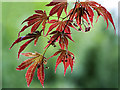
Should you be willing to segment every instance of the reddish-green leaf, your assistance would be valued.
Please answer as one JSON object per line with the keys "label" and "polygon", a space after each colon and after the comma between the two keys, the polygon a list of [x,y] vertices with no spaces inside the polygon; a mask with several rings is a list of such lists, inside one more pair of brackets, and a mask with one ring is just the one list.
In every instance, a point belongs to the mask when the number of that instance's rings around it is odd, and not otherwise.
{"label": "reddish-green leaf", "polygon": [[25,77],[27,82],[28,88],[33,78],[35,70],[37,66],[37,63],[35,63],[31,65],[28,69]]}
{"label": "reddish-green leaf", "polygon": [[32,64],[28,69],[25,77],[27,82],[28,88],[33,78],[34,74],[36,68],[38,68],[37,74],[38,78],[40,81],[43,87],[44,87],[44,80],[45,76],[44,71],[44,64],[47,64],[45,62],[47,61],[45,60],[46,58],[42,55],[36,52],[34,53],[29,52],[27,53],[22,53],[22,55],[29,57],[33,57],[31,58],[26,60],[21,63],[16,69],[17,70],[22,70],[29,66],[31,64]]}
{"label": "reddish-green leaf", "polygon": [[34,60],[36,57],[28,59],[27,60],[22,62],[16,69],[17,70],[23,70],[24,69],[34,62]]}
{"label": "reddish-green leaf", "polygon": [[37,72],[37,76],[41,83],[44,89],[44,81],[45,77],[44,70],[44,64],[42,63],[38,69]]}

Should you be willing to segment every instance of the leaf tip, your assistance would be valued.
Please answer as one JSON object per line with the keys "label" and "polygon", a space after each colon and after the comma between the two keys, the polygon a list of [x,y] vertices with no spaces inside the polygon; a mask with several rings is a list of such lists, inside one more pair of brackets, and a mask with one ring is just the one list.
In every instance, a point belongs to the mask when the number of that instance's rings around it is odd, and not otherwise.
{"label": "leaf tip", "polygon": [[9,48],[10,50],[13,46],[13,45]]}
{"label": "leaf tip", "polygon": [[76,42],[74,40],[71,41]]}
{"label": "leaf tip", "polygon": [[64,76],[65,78],[65,74],[64,72]]}
{"label": "leaf tip", "polygon": [[55,73],[56,75],[56,71],[55,69]]}
{"label": "leaf tip", "polygon": [[19,59],[19,53],[18,55],[18,61]]}
{"label": "leaf tip", "polygon": [[33,45],[36,46],[36,43]]}
{"label": "leaf tip", "polygon": [[29,87],[29,85],[26,86]]}
{"label": "leaf tip", "polygon": [[18,38],[20,35],[20,31],[18,34]]}
{"label": "leaf tip", "polygon": [[18,68],[15,69],[18,71],[20,71],[20,69]]}

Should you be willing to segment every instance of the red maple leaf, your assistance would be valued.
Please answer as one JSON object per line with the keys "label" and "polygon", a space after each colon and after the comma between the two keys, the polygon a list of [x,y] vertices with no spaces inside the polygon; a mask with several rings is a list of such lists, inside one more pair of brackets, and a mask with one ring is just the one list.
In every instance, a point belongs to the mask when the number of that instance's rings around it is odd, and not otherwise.
{"label": "red maple leaf", "polygon": [[72,38],[70,34],[72,33],[63,33],[59,31],[54,31],[48,35],[52,35],[53,33],[53,35],[48,42],[49,44],[44,48],[46,48],[50,45],[55,45],[55,41],[56,43],[59,39],[59,44],[62,50],[63,49],[66,47],[67,50],[68,48],[68,39],[67,39],[68,37],[71,41],[75,42],[72,40]]}
{"label": "red maple leaf", "polygon": [[50,57],[48,59],[59,54],[60,52],[60,54],[57,59],[55,69],[55,73],[57,68],[57,67],[62,61],[64,65],[64,77],[66,73],[66,71],[67,69],[70,64],[71,70],[71,74],[73,70],[73,64],[75,60],[75,57],[73,53],[69,51],[61,49],[58,49],[60,50],[55,53]]}
{"label": "red maple leaf", "polygon": [[103,6],[98,6],[100,7],[95,8],[97,7],[93,8],[97,11],[98,15],[96,22],[97,22],[98,19],[100,15],[104,18],[105,21],[106,19],[107,27],[106,29],[107,29],[109,25],[108,20],[111,22],[114,28],[114,29],[116,33],[116,29],[111,15]]}
{"label": "red maple leaf", "polygon": [[39,33],[39,31],[35,31],[35,32],[27,34],[26,36],[20,37],[16,40],[15,41],[9,49],[10,49],[16,44],[20,42],[28,39],[31,39],[26,42],[21,46],[20,47],[18,54],[18,58],[19,60],[19,56],[21,52],[25,49],[28,44],[34,40],[34,43],[35,47],[38,40],[39,36],[40,37],[43,30],[42,29]]}
{"label": "red maple leaf", "polygon": [[[81,2],[78,0],[78,2],[75,2],[75,4],[74,8],[69,11],[69,14],[67,14],[67,0],[53,0],[53,1],[46,5],[47,6],[53,6],[53,7],[50,11],[49,16],[47,16],[46,11],[39,10],[35,10],[35,13],[37,14],[34,14],[22,22],[22,24],[26,22],[27,22],[27,25],[24,26],[18,34],[18,38],[17,38],[9,49],[10,49],[16,44],[22,41],[27,40],[29,41],[25,42],[22,46],[21,45],[18,54],[18,58],[19,60],[20,53],[25,56],[30,58],[22,62],[16,69],[17,70],[23,70],[28,67],[25,77],[26,78],[27,86],[29,87],[33,79],[36,68],[37,70],[37,76],[43,88],[44,86],[44,82],[45,76],[44,69],[44,65],[46,65],[48,59],[59,54],[58,58],[57,59],[55,69],[55,73],[58,66],[61,62],[63,62],[64,68],[64,76],[65,76],[67,68],[70,66],[71,70],[71,74],[73,71],[73,66],[75,61],[75,57],[73,53],[69,51],[68,50],[68,39],[69,39],[74,42],[72,39],[71,34],[70,27],[71,27],[78,31],[82,30],[84,32],[90,31],[91,27],[92,26],[93,26],[94,11],[96,11],[98,15],[96,22],[98,21],[99,16],[102,16],[106,22],[107,24],[107,29],[109,25],[109,21],[111,22],[114,28],[114,29],[116,33],[116,29],[111,15],[110,12],[106,11],[108,10],[100,4],[94,1],[92,1],[86,0],[85,2]],[[34,42],[35,47],[38,40],[41,35],[42,31],[44,36],[44,32],[46,23],[52,24],[49,28],[46,35],[50,35],[50,38],[46,47],[45,51],[41,54],[36,52],[34,53],[29,52],[27,53],[21,53],[27,46],[27,45],[33,41],[35,41]],[[56,46],[55,43],[58,42],[59,42],[60,49],[56,52],[50,57],[46,60],[46,59],[44,56],[47,50],[50,45]],[[27,29],[29,27],[31,27],[31,33],[27,34],[26,36],[20,37],[20,33]],[[55,19],[53,19],[49,21],[49,17],[54,17],[53,14],[57,14],[57,20]],[[63,11],[63,8],[66,15],[65,17],[60,17]],[[42,26],[42,30],[40,31],[36,31],[40,25]],[[82,24],[85,28],[85,30],[83,30]],[[74,28],[77,27],[79,27],[77,26],[81,27],[78,29]],[[58,19],[60,18],[61,20]],[[54,31],[52,30],[55,29]]]}
{"label": "red maple leaf", "polygon": [[28,69],[25,77],[27,82],[28,88],[33,78],[34,74],[34,73],[37,67],[37,76],[41,83],[44,88],[44,81],[45,77],[44,70],[44,62],[46,62],[45,58],[46,59],[47,58],[43,57],[44,56],[36,52],[34,53],[28,52],[30,53],[20,53],[23,55],[29,57],[33,57],[31,58],[26,60],[21,63],[16,69],[17,70],[22,70],[28,67],[29,65],[30,67]]}
{"label": "red maple leaf", "polygon": [[[62,32],[63,30],[67,33],[71,33],[70,30],[69,26],[70,27],[71,27],[78,31],[71,23],[73,21],[64,20],[66,21],[54,20],[56,19],[52,20],[51,20],[47,23],[52,24],[49,28],[47,33],[46,36],[47,36],[49,32],[53,30],[55,27],[57,32],[58,31]],[[67,21],[68,21],[68,23],[66,26]],[[64,29],[65,27],[65,31]],[[56,27],[57,27],[57,28],[56,29]]]}
{"label": "red maple leaf", "polygon": [[[86,30],[84,31],[88,30],[89,32],[90,28],[90,23],[92,25],[93,21],[94,14],[93,10],[95,10],[98,14],[97,20],[96,20],[97,22],[98,18],[100,15],[106,20],[107,24],[107,28],[106,28],[107,30],[109,23],[108,25],[108,20],[111,22],[116,32],[115,26],[111,15],[103,6],[102,6],[96,2],[95,1],[91,1],[87,0],[88,1],[78,3],[77,1],[76,4],[75,8],[70,10],[69,14],[70,20],[73,20],[74,18],[75,17],[77,24],[80,28],[83,32],[83,30],[81,26],[83,24]],[[85,25],[84,20],[82,23],[83,18],[87,23],[88,27]],[[89,16],[89,20],[88,19]],[[90,22],[88,21],[90,20]]]}
{"label": "red maple leaf", "polygon": [[[22,24],[25,22],[27,22],[28,25],[25,25],[21,30],[18,35],[19,36],[21,32],[22,32],[27,28],[31,26],[33,27],[31,29],[31,33],[37,30],[37,29],[40,25],[42,23],[43,34],[44,34],[45,24],[46,24],[46,20],[50,19],[49,18],[46,13],[46,11],[43,12],[42,10],[36,10],[34,11],[38,14],[34,14],[26,19],[26,20],[23,21]],[[33,25],[34,26],[32,26],[32,25]]]}
{"label": "red maple leaf", "polygon": [[67,0],[53,0],[53,1],[46,5],[47,6],[54,6],[51,10],[49,14],[51,16],[56,13],[57,13],[58,18],[58,20],[63,10],[63,8],[67,16],[67,11],[66,13],[67,7]]}

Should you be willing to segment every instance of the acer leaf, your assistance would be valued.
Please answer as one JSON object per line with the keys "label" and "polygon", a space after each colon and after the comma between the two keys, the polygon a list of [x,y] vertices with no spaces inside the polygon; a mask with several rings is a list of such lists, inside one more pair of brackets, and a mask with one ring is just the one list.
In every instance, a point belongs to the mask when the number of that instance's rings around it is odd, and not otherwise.
{"label": "acer leaf", "polygon": [[22,53],[22,55],[29,57],[33,57],[31,58],[26,60],[21,63],[16,69],[17,70],[22,70],[29,66],[30,66],[27,71],[26,75],[25,76],[27,82],[28,88],[33,78],[36,68],[38,69],[37,72],[38,79],[39,79],[43,87],[44,87],[44,80],[45,76],[44,71],[44,63],[46,60],[45,59],[47,58],[43,57],[44,56],[36,52],[34,53],[29,52],[27,53]]}
{"label": "acer leaf", "polygon": [[34,40],[35,39],[32,39],[28,41],[21,46],[20,47],[18,54],[18,58],[19,60],[19,56],[21,52],[25,49],[28,44]]}
{"label": "acer leaf", "polygon": [[27,28],[31,26],[32,26],[31,31],[31,33],[36,31],[37,29],[40,25],[42,22],[43,35],[44,33],[45,25],[47,20],[49,19],[46,13],[46,11],[43,12],[42,10],[34,10],[36,11],[34,12],[38,14],[35,14],[29,17],[21,23],[24,24],[22,23],[27,22],[28,25],[25,25],[21,30],[18,35],[19,38],[21,32],[22,32]]}
{"label": "acer leaf", "polygon": [[[99,14],[98,13],[98,18],[97,19],[98,19],[100,15],[105,19],[107,24],[107,28],[105,29],[107,29],[109,25],[108,20],[111,22],[114,28],[114,29],[116,33],[116,29],[111,15],[103,6],[98,6],[100,7],[94,8]],[[97,20],[96,20],[96,21],[97,21]]]}
{"label": "acer leaf", "polygon": [[[58,31],[62,32],[67,22],[67,20],[63,21],[57,20],[52,20],[47,23],[52,24],[49,28],[47,33],[46,36],[48,35],[50,31],[52,31],[55,27],[57,32]],[[71,23],[71,21],[68,21],[68,23],[65,29],[65,30],[66,33],[70,33],[70,28],[68,27],[71,27],[78,31]],[[56,29],[56,27],[57,27],[57,28]]]}
{"label": "acer leaf", "polygon": [[57,68],[57,67],[62,61],[64,65],[64,77],[66,73],[66,71],[67,69],[70,64],[71,70],[71,74],[73,70],[73,64],[75,60],[75,57],[73,53],[69,51],[61,49],[58,50],[60,51],[58,51],[50,57],[48,59],[59,54],[60,54],[57,59],[55,69],[55,73]]}
{"label": "acer leaf", "polygon": [[44,66],[43,62],[39,68],[38,68],[37,72],[37,76],[41,83],[44,89],[44,80],[45,76],[44,71]]}
{"label": "acer leaf", "polygon": [[[29,57],[28,59],[23,61],[16,69],[16,70],[20,71],[26,69],[24,68],[28,68],[26,73],[25,76],[27,84],[28,88],[29,87],[33,79],[35,72],[36,68],[37,70],[37,76],[43,88],[44,88],[45,72],[44,70],[48,68],[46,65],[48,60],[53,57],[58,55],[58,57],[56,61],[55,70],[55,74],[59,64],[62,62],[64,67],[64,76],[65,76],[67,69],[70,65],[71,73],[73,72],[73,66],[75,61],[75,57],[73,53],[68,50],[69,40],[69,39],[74,42],[71,35],[72,34],[71,29],[72,28],[76,30],[77,31],[81,31],[86,32],[90,31],[93,26],[94,12],[97,12],[98,16],[97,17],[96,23],[101,15],[103,17],[107,24],[107,28],[105,29],[108,29],[109,24],[109,20],[113,26],[116,33],[116,29],[111,15],[109,11],[107,11],[107,9],[100,4],[94,1],[91,1],[87,0],[83,2],[78,1],[80,0],[75,1],[74,6],[74,7],[70,9],[69,13],[67,15],[67,9],[68,5],[67,0],[53,0],[48,4],[45,6],[53,6],[49,13],[49,16],[47,16],[46,11],[40,10],[35,10],[35,14],[34,14],[23,21],[22,24],[27,23],[27,25],[24,25],[18,34],[18,37],[13,43],[9,49],[10,49],[16,44],[25,40],[28,40],[20,46],[18,53],[18,60],[20,55],[20,54],[24,56]],[[37,52],[34,53],[30,52],[24,53],[20,53],[33,41],[34,41],[34,45],[35,47],[38,40],[42,33],[42,31],[45,38],[49,39],[48,43],[44,49],[45,49],[43,53],[41,54]],[[56,47],[56,42],[58,42],[60,47],[60,49],[53,54],[53,55],[48,58],[44,57],[44,56],[50,45]],[[22,36],[20,37],[21,32],[22,32],[29,28],[30,26],[31,28],[31,32],[24,36]],[[49,24],[48,31],[46,31],[46,36],[44,33],[46,25],[47,24]],[[66,15],[67,16],[61,17],[61,16],[63,9]],[[42,30],[40,31],[36,30],[38,29],[41,24]],[[57,16],[52,16],[55,14],[57,14]],[[52,19],[50,20],[48,19],[52,17]],[[56,17],[57,17],[57,19],[53,18]]]}
{"label": "acer leaf", "polygon": [[27,60],[22,62],[18,67],[18,68],[15,69],[17,70],[22,70],[29,66],[29,65],[33,63],[35,58],[29,58],[31,59],[27,59]]}
{"label": "acer leaf", "polygon": [[18,54],[18,58],[19,60],[19,56],[22,51],[26,48],[26,46],[34,40],[35,40],[34,44],[36,45],[38,38],[41,36],[42,30],[39,32],[40,31],[36,31],[32,33],[27,34],[26,36],[20,37],[16,40],[15,41],[9,49],[11,49],[15,44],[28,39],[31,39],[26,42],[21,46],[20,47]]}
{"label": "acer leaf", "polygon": [[36,53],[29,52],[27,53],[21,53],[21,55],[23,55],[27,57],[36,57],[40,55],[39,53],[35,52]]}
{"label": "acer leaf", "polygon": [[37,66],[37,63],[33,63],[28,69],[25,77],[27,82],[28,88],[33,78],[35,70]]}
{"label": "acer leaf", "polygon": [[44,48],[44,49],[48,47],[50,45],[55,45],[53,44],[59,40],[59,44],[61,48],[62,49],[66,48],[64,47],[68,48],[68,39],[66,38],[68,38],[74,42],[72,39],[73,38],[69,35],[72,33],[63,33],[59,31],[52,31],[54,32],[50,33],[50,35],[54,34],[50,39],[48,42],[50,43]]}
{"label": "acer leaf", "polygon": [[[95,10],[98,14],[98,16],[96,22],[97,22],[100,15],[105,19],[107,24],[107,28],[105,29],[107,29],[109,24],[108,20],[111,22],[114,28],[114,29],[116,33],[116,29],[111,15],[105,8],[96,2],[94,1],[90,1],[88,0],[84,2],[76,2],[76,7],[75,8],[70,10],[69,14],[70,20],[73,20],[75,17],[77,24],[83,32],[90,31],[90,25],[93,26],[93,22],[94,14],[93,10]],[[81,26],[83,25],[85,28],[85,30],[83,30]],[[88,24],[85,24],[85,20],[87,23]],[[89,21],[90,19],[90,23]]]}
{"label": "acer leaf", "polygon": [[66,8],[67,10],[67,0],[60,0],[56,1],[58,0],[53,0],[53,1],[46,5],[47,6],[54,6],[51,10],[49,14],[51,16],[55,14],[56,13],[57,13],[58,19],[59,19],[63,10],[63,8],[67,16]]}

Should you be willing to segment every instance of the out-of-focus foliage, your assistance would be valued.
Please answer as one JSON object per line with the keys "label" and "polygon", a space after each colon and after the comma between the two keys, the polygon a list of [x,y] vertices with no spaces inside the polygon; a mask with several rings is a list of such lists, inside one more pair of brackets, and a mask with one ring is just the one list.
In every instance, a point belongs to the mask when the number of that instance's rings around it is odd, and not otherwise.
{"label": "out-of-focus foliage", "polygon": [[[64,74],[63,65],[64,64],[60,64],[57,69],[56,74],[54,73],[55,71],[55,64],[57,57],[53,57],[48,60],[48,64],[46,65],[50,68],[45,70],[46,75],[45,78],[45,87],[48,88],[65,88],[63,87],[72,88],[113,88],[118,87],[118,40],[117,35],[114,35],[114,31],[111,23],[107,31],[106,28],[106,24],[103,23],[105,19],[100,18],[97,23],[93,23],[93,27],[94,26],[90,32],[78,32],[74,30],[72,30],[73,35],[72,33],[73,40],[76,42],[73,42],[69,40],[69,50],[73,52],[75,55],[76,59],[72,74],[71,75],[70,68],[66,71],[66,75],[64,78],[63,72]],[[50,7],[46,7],[44,6],[48,3],[40,2],[30,2],[32,3],[24,2],[25,3],[17,2],[6,2],[2,3],[2,80],[3,88],[26,88],[27,84],[25,80],[25,73],[27,69],[24,70],[20,72],[16,70],[16,68],[22,61],[27,59],[26,57],[22,56],[20,56],[20,60],[18,62],[17,58],[17,54],[20,43],[10,50],[9,49],[13,41],[17,38],[17,34],[21,29],[24,25],[21,25],[21,22],[29,16],[33,14],[34,10],[38,10],[40,9],[48,11],[45,13],[48,13],[51,8]],[[48,40],[42,36],[41,38],[36,45],[36,48],[32,42],[24,51],[24,52],[28,51],[32,52],[36,51],[40,53],[44,52],[43,48],[47,45],[46,41]],[[41,87],[39,80],[37,80],[37,72],[35,72],[34,78],[32,82],[30,87],[38,88]],[[48,50],[45,56],[45,57],[49,57],[58,50],[58,44],[55,48],[51,46]],[[112,14],[113,18],[117,23],[117,19],[116,21],[113,12]],[[22,34],[22,36],[27,34],[27,30]],[[96,13],[96,17],[94,21],[95,21],[97,17]],[[41,30],[42,26],[39,29]]]}

